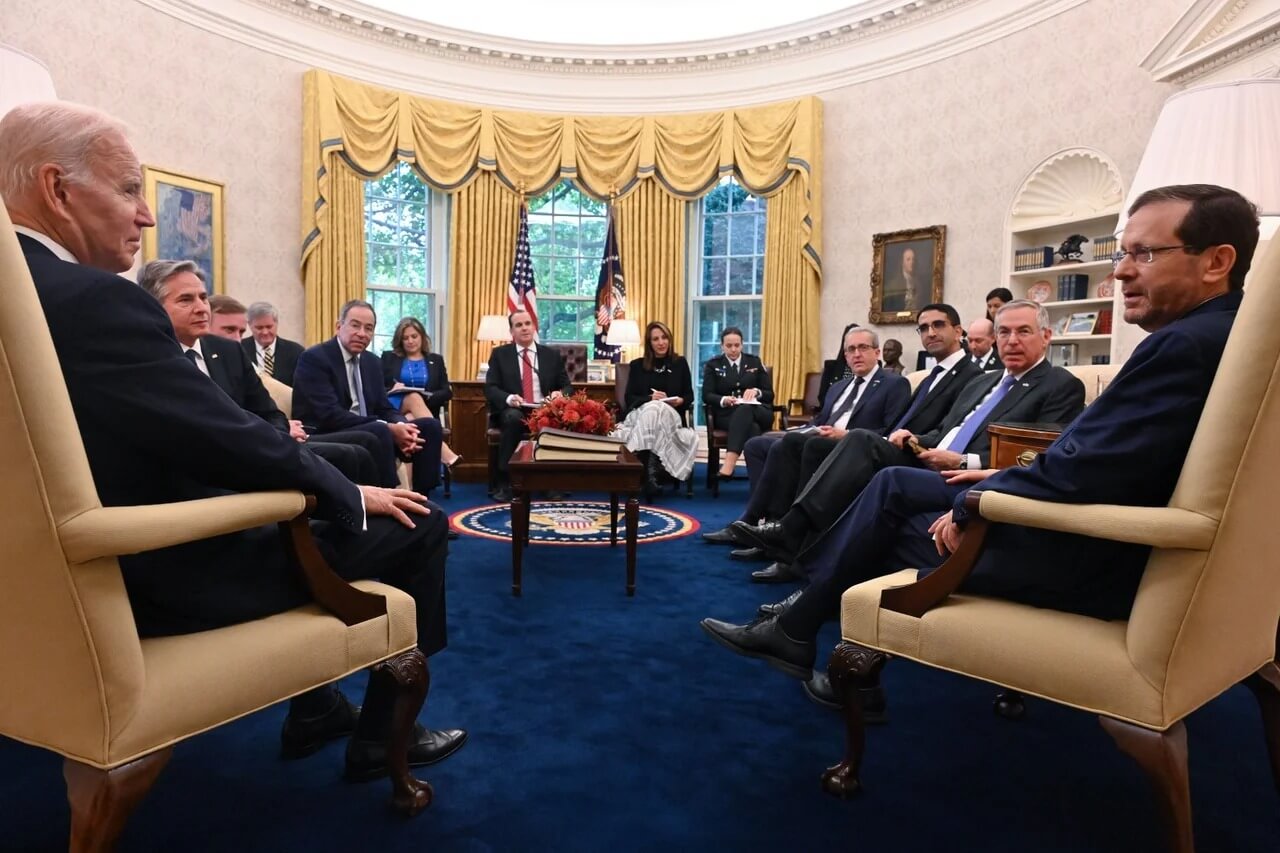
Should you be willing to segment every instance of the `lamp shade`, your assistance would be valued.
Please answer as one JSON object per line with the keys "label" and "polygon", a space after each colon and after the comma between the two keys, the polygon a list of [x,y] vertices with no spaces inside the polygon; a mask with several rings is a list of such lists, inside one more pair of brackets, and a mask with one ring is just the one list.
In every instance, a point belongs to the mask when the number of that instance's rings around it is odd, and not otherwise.
{"label": "lamp shade", "polygon": [[51,101],[57,98],[53,81],[49,71],[39,60],[9,45],[0,44],[0,118],[18,104],[35,101]]}
{"label": "lamp shade", "polygon": [[642,340],[638,324],[635,320],[621,319],[615,319],[611,322],[605,343],[611,346],[630,345],[640,344]]}
{"label": "lamp shade", "polygon": [[1262,216],[1280,216],[1280,160],[1275,153],[1280,133],[1280,78],[1259,78],[1213,84],[1189,89],[1174,95],[1165,102],[1136,173],[1118,223],[1118,230],[1124,229],[1128,208],[1142,192],[1161,186],[1192,183],[1211,183],[1234,189],[1256,204]]}
{"label": "lamp shade", "polygon": [[507,341],[512,340],[508,320],[505,315],[482,315],[476,335],[476,341]]}

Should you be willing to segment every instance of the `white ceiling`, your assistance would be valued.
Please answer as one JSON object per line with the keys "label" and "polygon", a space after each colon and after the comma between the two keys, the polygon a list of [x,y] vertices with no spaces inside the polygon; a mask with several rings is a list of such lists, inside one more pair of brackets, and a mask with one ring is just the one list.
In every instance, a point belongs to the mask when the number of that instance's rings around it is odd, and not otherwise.
{"label": "white ceiling", "polygon": [[419,0],[362,0],[362,4],[430,24],[498,37],[541,42],[588,45],[638,45],[696,41],[740,35],[801,22],[860,4],[842,0],[788,0],[782,3],[753,2],[740,0],[651,0],[624,2],[601,0],[487,0],[483,2],[424,3]]}

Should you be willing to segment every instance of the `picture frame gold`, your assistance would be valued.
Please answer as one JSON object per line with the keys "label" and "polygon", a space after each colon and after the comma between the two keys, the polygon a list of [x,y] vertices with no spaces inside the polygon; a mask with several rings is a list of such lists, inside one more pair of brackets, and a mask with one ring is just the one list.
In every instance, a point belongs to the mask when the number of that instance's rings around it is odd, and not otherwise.
{"label": "picture frame gold", "polygon": [[144,197],[156,221],[155,227],[143,231],[142,254],[144,262],[158,259],[194,261],[205,276],[206,287],[210,294],[225,294],[224,209],[224,187],[222,183],[155,167],[143,165]]}
{"label": "picture frame gold", "polygon": [[1073,313],[1070,317],[1066,328],[1064,332],[1063,337],[1093,334],[1098,320],[1098,311],[1093,311]]}
{"label": "picture frame gold", "polygon": [[942,302],[943,296],[946,225],[934,226],[873,234],[873,267],[871,277],[871,303],[868,318],[869,323],[880,325],[913,324],[920,308],[927,304]]}
{"label": "picture frame gold", "polygon": [[589,360],[587,366],[587,381],[594,383],[604,383],[612,381],[613,369],[614,365],[611,361],[605,360]]}

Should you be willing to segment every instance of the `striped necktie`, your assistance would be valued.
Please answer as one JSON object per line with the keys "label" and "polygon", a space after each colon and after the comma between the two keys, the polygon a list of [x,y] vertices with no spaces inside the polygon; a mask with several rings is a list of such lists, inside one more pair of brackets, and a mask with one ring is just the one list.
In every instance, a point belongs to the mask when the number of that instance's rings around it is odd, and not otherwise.
{"label": "striped necktie", "polygon": [[274,376],[274,358],[271,349],[264,349],[262,361],[262,372],[268,376]]}

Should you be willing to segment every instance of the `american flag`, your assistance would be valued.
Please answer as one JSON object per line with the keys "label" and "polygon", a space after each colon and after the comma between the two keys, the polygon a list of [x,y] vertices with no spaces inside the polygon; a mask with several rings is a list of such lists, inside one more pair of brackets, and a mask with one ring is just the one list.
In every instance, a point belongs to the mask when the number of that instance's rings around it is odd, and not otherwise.
{"label": "american flag", "polygon": [[596,293],[596,323],[594,343],[594,359],[619,362],[621,355],[621,346],[609,346],[605,341],[613,318],[625,316],[625,286],[618,248],[614,220],[610,209],[606,239]]}
{"label": "american flag", "polygon": [[520,212],[520,220],[515,259],[510,279],[507,297],[507,306],[510,314],[518,310],[527,311],[532,317],[535,329],[538,328],[536,285],[530,255],[530,245],[529,241],[527,207],[522,205]]}

